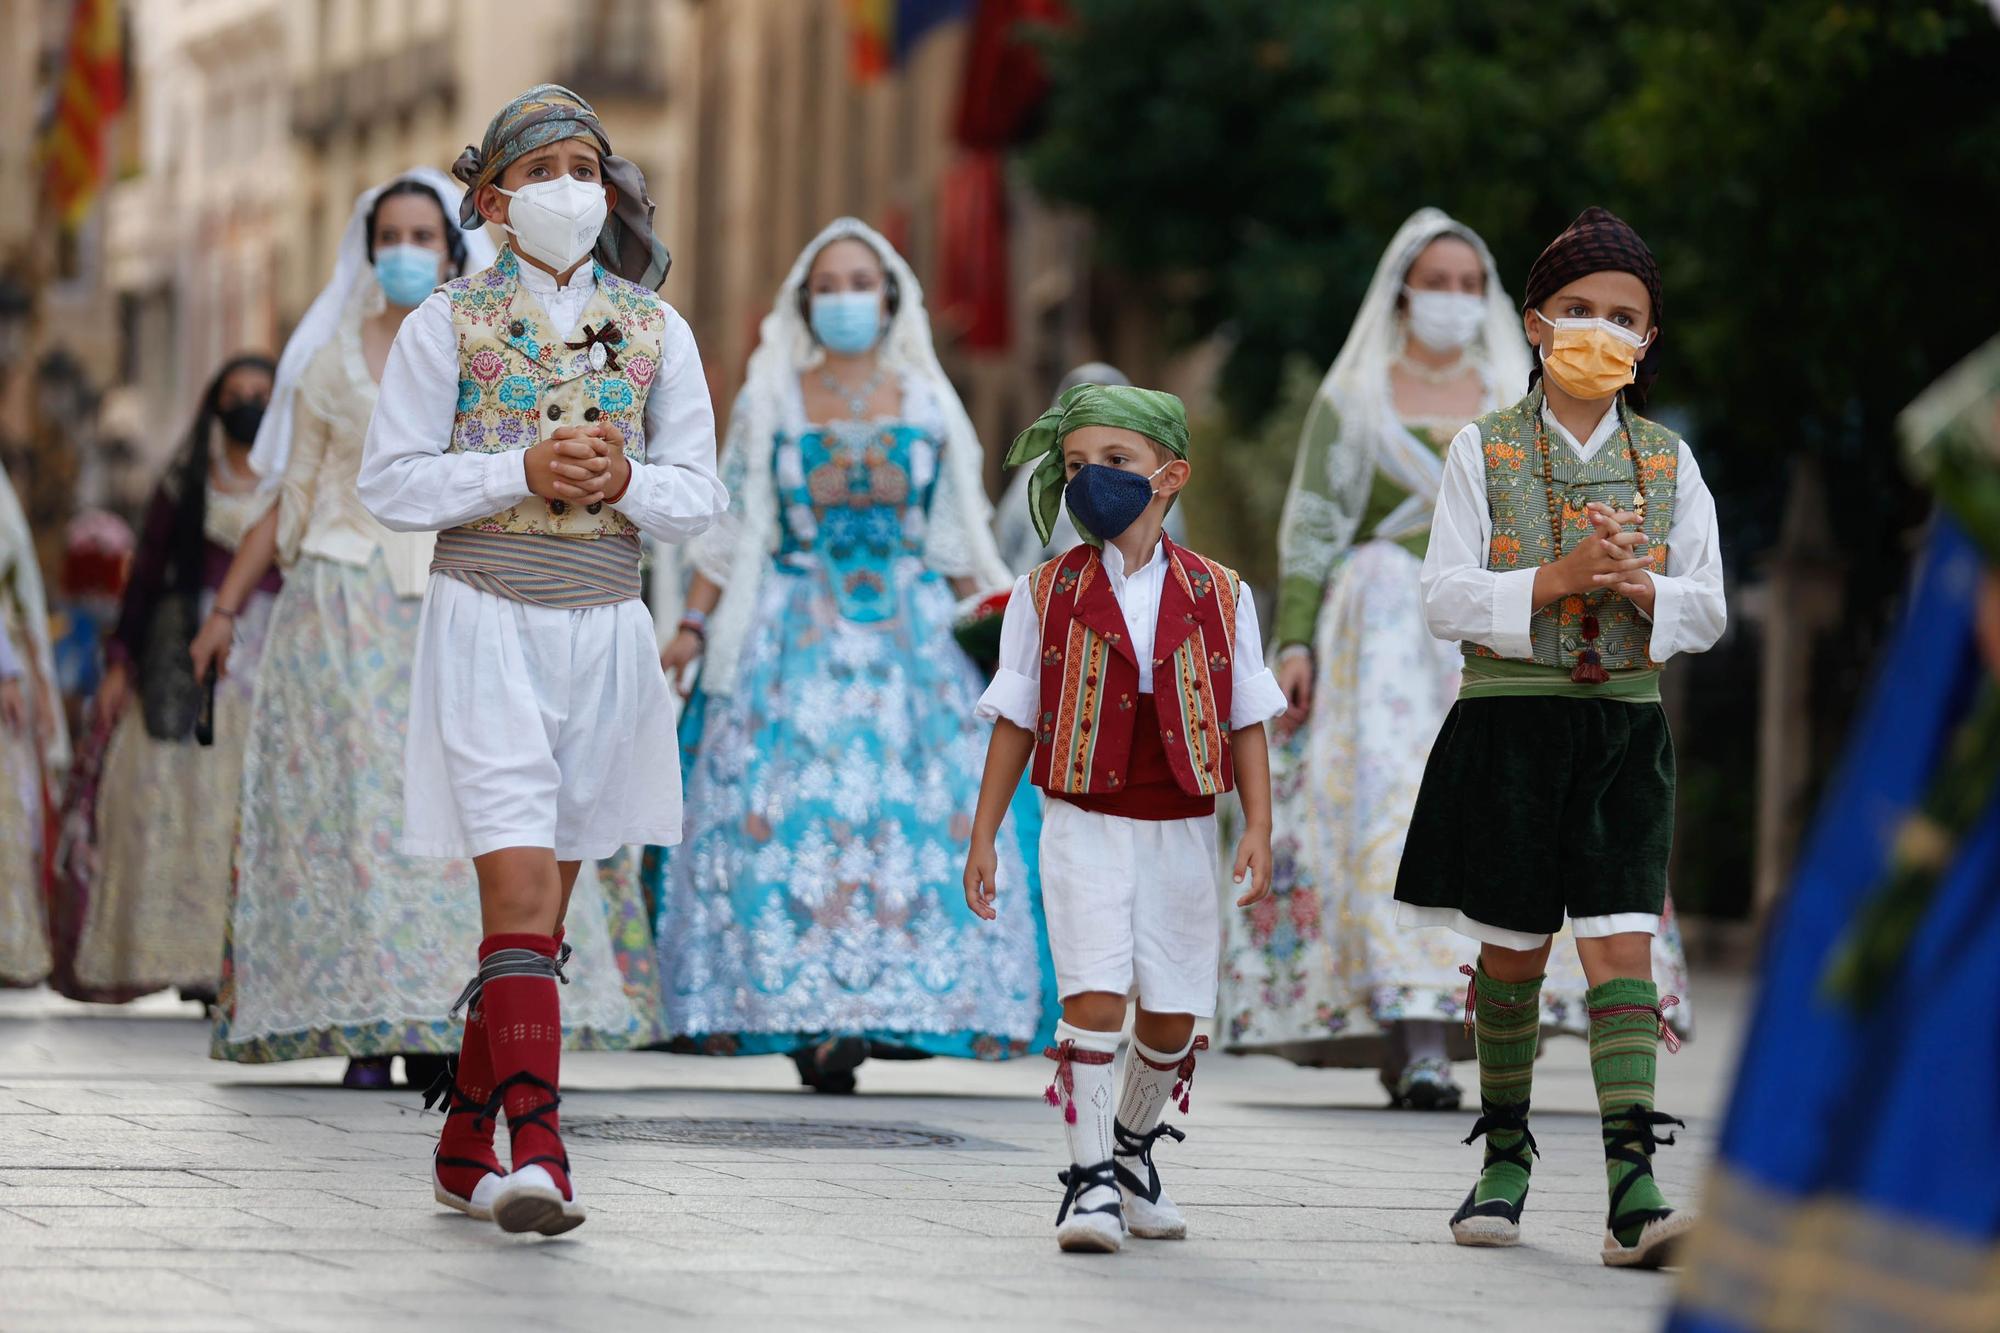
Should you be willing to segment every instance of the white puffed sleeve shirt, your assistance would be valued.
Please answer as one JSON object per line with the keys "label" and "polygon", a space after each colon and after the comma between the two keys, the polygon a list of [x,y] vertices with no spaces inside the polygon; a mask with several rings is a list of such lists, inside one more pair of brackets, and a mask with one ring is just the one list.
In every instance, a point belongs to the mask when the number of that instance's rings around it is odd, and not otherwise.
{"label": "white puffed sleeve shirt", "polygon": [[[498,453],[448,452],[459,381],[457,345],[448,295],[437,291],[406,318],[386,363],[358,481],[362,501],[385,526],[396,531],[441,530],[499,513],[529,497],[524,449]],[[646,457],[633,464],[629,488],[612,506],[655,541],[681,543],[701,533],[727,508],[729,495],[717,476],[714,418],[697,347],[684,318],[668,307],[659,375],[649,388],[645,411]],[[593,264],[582,264],[566,284],[525,261],[519,265],[519,281],[544,307],[553,326],[570,338],[596,288]]]}
{"label": "white puffed sleeve shirt", "polygon": [[[1487,568],[1492,525],[1487,500],[1482,436],[1476,421],[1463,428],[1450,444],[1420,582],[1426,620],[1431,633],[1439,639],[1480,643],[1504,658],[1531,659],[1534,567],[1495,572]],[[1723,568],[1714,500],[1685,441],[1679,444],[1677,484],[1666,572],[1651,574],[1655,590],[1650,654],[1657,663],[1680,653],[1703,652],[1719,641],[1727,621]],[[1552,436],[1583,462],[1591,459],[1619,430],[1619,414],[1608,407],[1587,441],[1579,442],[1544,405],[1543,416]]]}

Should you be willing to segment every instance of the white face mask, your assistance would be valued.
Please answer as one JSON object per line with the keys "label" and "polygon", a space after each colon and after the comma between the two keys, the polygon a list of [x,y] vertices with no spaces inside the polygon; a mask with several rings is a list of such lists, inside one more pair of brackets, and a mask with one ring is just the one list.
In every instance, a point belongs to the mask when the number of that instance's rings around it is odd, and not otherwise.
{"label": "white face mask", "polygon": [[1456,351],[1466,346],[1477,336],[1484,321],[1486,304],[1483,297],[1460,292],[1440,291],[1420,291],[1406,287],[1404,291],[1410,333],[1425,346],[1438,351]]}
{"label": "white face mask", "polygon": [[603,185],[567,176],[560,179],[529,184],[517,191],[499,190],[512,201],[504,228],[513,237],[523,253],[562,274],[592,252],[609,210]]}

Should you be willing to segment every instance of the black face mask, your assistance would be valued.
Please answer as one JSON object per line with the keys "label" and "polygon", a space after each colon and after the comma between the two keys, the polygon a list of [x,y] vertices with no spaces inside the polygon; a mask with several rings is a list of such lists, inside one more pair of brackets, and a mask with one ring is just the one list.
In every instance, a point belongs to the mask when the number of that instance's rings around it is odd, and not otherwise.
{"label": "black face mask", "polygon": [[217,417],[226,436],[236,443],[247,445],[253,443],[266,409],[266,403],[254,400],[237,403],[219,411]]}

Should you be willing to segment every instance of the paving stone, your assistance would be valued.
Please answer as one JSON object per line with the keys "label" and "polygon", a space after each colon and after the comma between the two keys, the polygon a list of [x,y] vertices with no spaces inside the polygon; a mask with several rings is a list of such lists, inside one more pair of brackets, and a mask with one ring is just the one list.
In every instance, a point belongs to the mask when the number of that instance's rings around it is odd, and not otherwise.
{"label": "paving stone", "polygon": [[[591,1222],[566,1238],[513,1237],[433,1206],[427,1164],[439,1120],[408,1090],[363,1094],[338,1087],[339,1060],[257,1068],[208,1062],[206,1027],[185,1007],[150,999],[127,1011],[67,1005],[42,993],[0,997],[0,1320],[7,1333],[330,1333],[391,1326],[445,1333],[515,1327],[656,1333],[661,1328],[868,1330],[1180,1328],[1385,1330],[1476,1325],[1503,1333],[1621,1333],[1658,1327],[1672,1279],[1607,1271],[1598,1260],[1605,1182],[1584,1044],[1552,1041],[1536,1074],[1538,1162],[1524,1245],[1512,1251],[1458,1250],[1445,1227],[1480,1158],[1458,1142],[1471,1116],[1385,1112],[1371,1072],[1304,1070],[1268,1057],[1206,1059],[1186,1142],[1161,1147],[1158,1165],[1191,1219],[1187,1242],[1131,1242],[1119,1256],[1062,1256],[1051,1243],[1062,1130],[1040,1100],[1044,1062],[867,1064],[858,1097],[828,1098],[801,1091],[786,1060],[591,1054],[566,1059],[565,1120],[738,1120],[939,1131],[962,1139],[951,1146],[800,1146],[797,1142],[681,1143],[574,1137],[569,1146]],[[1669,1196],[1691,1203],[1711,1150],[1745,988],[1704,977],[1702,1038],[1662,1065],[1663,1105],[1691,1121],[1681,1145],[1656,1159]]]}

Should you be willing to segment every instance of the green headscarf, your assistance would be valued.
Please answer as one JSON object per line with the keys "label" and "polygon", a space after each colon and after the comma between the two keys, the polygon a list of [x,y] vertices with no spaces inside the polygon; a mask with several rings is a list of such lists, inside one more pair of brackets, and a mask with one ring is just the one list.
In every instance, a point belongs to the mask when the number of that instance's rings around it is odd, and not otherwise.
{"label": "green headscarf", "polygon": [[1041,460],[1029,483],[1030,509],[1039,539],[1047,543],[1060,509],[1066,471],[1062,451],[1063,440],[1075,430],[1092,425],[1127,429],[1146,436],[1178,459],[1187,459],[1189,434],[1184,403],[1172,393],[1135,387],[1082,384],[1070,389],[1030,427],[1017,436],[1004,461],[1010,469]]}

